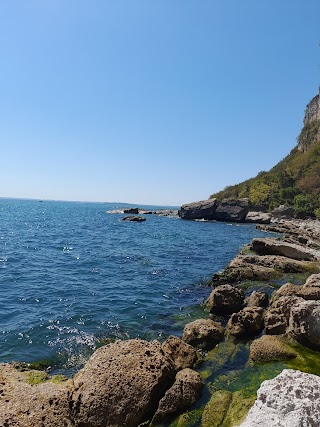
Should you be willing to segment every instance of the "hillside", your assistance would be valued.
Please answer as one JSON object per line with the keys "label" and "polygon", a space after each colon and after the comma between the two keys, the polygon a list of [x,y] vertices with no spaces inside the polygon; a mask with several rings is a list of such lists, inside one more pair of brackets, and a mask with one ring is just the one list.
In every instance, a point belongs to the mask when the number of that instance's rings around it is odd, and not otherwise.
{"label": "hillside", "polygon": [[283,204],[294,207],[295,213],[297,217],[315,216],[320,217],[320,90],[318,95],[313,98],[306,108],[304,119],[304,125],[298,138],[297,145],[288,155],[268,172],[264,171],[260,172],[257,176],[235,185],[227,187],[223,190],[210,196],[219,200],[226,198],[249,198],[250,204],[253,208],[258,210],[269,211]]}

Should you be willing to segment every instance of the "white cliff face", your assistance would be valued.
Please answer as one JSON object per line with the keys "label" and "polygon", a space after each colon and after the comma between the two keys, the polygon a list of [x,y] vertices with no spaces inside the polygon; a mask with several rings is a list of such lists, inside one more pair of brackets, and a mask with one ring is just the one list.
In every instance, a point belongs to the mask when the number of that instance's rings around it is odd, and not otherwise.
{"label": "white cliff face", "polygon": [[285,369],[275,378],[262,383],[257,393],[257,399],[250,410],[246,419],[239,427],[319,427],[320,423],[320,377],[295,370]]}

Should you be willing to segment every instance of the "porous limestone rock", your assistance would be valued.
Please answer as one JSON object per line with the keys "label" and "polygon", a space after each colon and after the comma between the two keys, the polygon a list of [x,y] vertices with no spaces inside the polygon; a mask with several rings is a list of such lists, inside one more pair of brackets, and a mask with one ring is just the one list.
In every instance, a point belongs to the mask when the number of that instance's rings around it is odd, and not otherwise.
{"label": "porous limestone rock", "polygon": [[263,336],[253,341],[250,347],[250,354],[249,359],[256,363],[261,363],[275,361],[279,361],[294,358],[297,356],[297,353],[293,350],[286,344],[280,340],[278,336],[267,335],[263,335]]}
{"label": "porous limestone rock", "polygon": [[187,324],[184,329],[182,339],[184,341],[192,346],[204,349],[205,350],[211,350],[223,339],[224,335],[224,329],[221,324],[210,319],[198,319],[194,321]]}
{"label": "porous limestone rock", "polygon": [[268,294],[264,292],[254,291],[253,291],[246,301],[248,307],[252,307],[256,306],[257,307],[261,307],[265,308],[268,306],[269,302],[269,298]]}
{"label": "porous limestone rock", "polygon": [[232,286],[228,284],[224,284],[226,285],[217,286],[211,293],[207,301],[207,305],[211,313],[223,315],[230,314],[234,313],[238,311],[242,308],[244,301],[244,293],[242,290]]}
{"label": "porous limestone rock", "polygon": [[70,411],[72,388],[70,382],[65,382],[58,384],[48,381],[44,372],[38,371],[19,372],[15,367],[9,364],[0,364],[0,425],[7,427],[35,427],[39,426],[62,427],[70,427],[74,426]]}
{"label": "porous limestone rock", "polygon": [[227,326],[227,333],[234,336],[239,337],[246,337],[253,336],[261,332],[264,326],[263,315],[264,311],[262,307],[246,307],[238,312],[233,314],[228,321]]}
{"label": "porous limestone rock", "polygon": [[211,220],[215,219],[214,214],[217,208],[218,204],[217,199],[210,199],[208,200],[200,201],[182,205],[180,210],[178,212],[179,217],[183,219],[190,219],[188,220],[197,219],[202,219]]}
{"label": "porous limestone rock", "polygon": [[199,399],[204,383],[200,374],[193,370],[188,368],[185,368],[177,373],[175,381],[172,387],[168,390],[160,401],[157,411],[153,419],[154,424],[165,421],[173,416],[183,412]]}
{"label": "porous limestone rock", "polygon": [[319,274],[314,274],[308,277],[308,278],[305,283],[301,288],[299,291],[298,295],[302,297],[307,300],[319,300],[320,298],[320,274],[318,273]]}
{"label": "porous limestone rock", "polygon": [[167,389],[171,387],[175,380],[176,371],[172,360],[163,350],[160,343],[156,341],[149,342],[137,339],[126,341],[119,341],[100,348],[93,354],[84,367],[74,376],[74,384],[75,390],[73,395],[74,405],[74,418],[76,425],[95,427],[114,427],[119,426],[134,427],[152,418],[158,407],[158,403],[165,393]]}
{"label": "porous limestone rock", "polygon": [[286,332],[290,336],[302,344],[320,349],[320,301],[310,300],[304,300],[302,299],[297,302],[291,307],[288,327]]}
{"label": "porous limestone rock", "polygon": [[172,360],[177,371],[186,368],[192,368],[198,360],[197,350],[192,346],[175,336],[170,336],[162,345],[163,351],[170,356]]}
{"label": "porous limestone rock", "polygon": [[300,302],[304,301],[303,299],[295,296],[282,296],[275,300],[270,306],[266,312],[264,319],[265,323],[265,330],[266,334],[273,335],[277,335],[285,333],[289,324],[289,320],[291,311],[291,307]]}
{"label": "porous limestone rock", "polygon": [[286,369],[275,378],[262,383],[257,393],[257,399],[249,412],[247,417],[240,427],[318,427],[320,418],[320,377],[294,370]]}

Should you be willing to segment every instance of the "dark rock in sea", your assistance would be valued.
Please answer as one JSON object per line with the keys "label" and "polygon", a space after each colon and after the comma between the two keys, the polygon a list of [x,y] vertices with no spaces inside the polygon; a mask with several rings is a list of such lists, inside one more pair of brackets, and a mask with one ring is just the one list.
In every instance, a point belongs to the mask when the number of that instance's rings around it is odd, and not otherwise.
{"label": "dark rock in sea", "polygon": [[187,324],[184,329],[182,339],[184,341],[192,346],[208,351],[214,348],[217,344],[223,340],[224,334],[224,329],[221,324],[210,319],[199,319]]}
{"label": "dark rock in sea", "polygon": [[242,199],[224,199],[221,201],[214,214],[214,219],[219,221],[230,222],[244,222],[245,218],[249,211],[249,199],[244,198]]}
{"label": "dark rock in sea", "polygon": [[314,261],[320,259],[320,252],[302,245],[290,243],[279,240],[272,238],[257,238],[252,241],[250,248],[255,252],[260,255],[275,255],[284,256],[292,259],[310,261]]}
{"label": "dark rock in sea", "polygon": [[74,406],[74,419],[76,425],[95,427],[118,426],[135,427],[144,422],[151,419],[158,409],[159,402],[175,381],[176,370],[170,357],[163,351],[160,343],[156,341],[149,342],[137,339],[126,341],[119,341],[100,348],[93,354],[84,367],[74,376],[74,384],[75,390],[73,394]]}
{"label": "dark rock in sea", "polygon": [[178,211],[178,215],[183,219],[190,219],[188,220],[197,219],[202,219],[211,220],[215,219],[214,214],[217,208],[218,204],[217,199],[210,199],[208,200],[200,201],[182,205],[181,209]]}
{"label": "dark rock in sea", "polygon": [[262,224],[269,224],[271,220],[271,214],[269,213],[263,212],[249,211],[245,218],[245,222],[251,223]]}
{"label": "dark rock in sea", "polygon": [[264,326],[263,315],[264,311],[262,307],[247,307],[237,313],[232,314],[227,324],[227,333],[234,336],[239,337],[248,337],[256,335],[261,332]]}
{"label": "dark rock in sea", "polygon": [[274,209],[271,214],[273,220],[274,219],[290,219],[294,217],[294,209],[291,207],[286,206],[284,205],[280,205],[280,206]]}
{"label": "dark rock in sea", "polygon": [[226,285],[217,286],[211,293],[206,303],[208,308],[211,313],[220,315],[224,315],[231,314],[237,312],[242,309],[244,301],[244,294],[242,290],[232,286],[228,284],[224,284]]}
{"label": "dark rock in sea", "polygon": [[139,216],[125,216],[127,217],[123,217],[122,220],[124,221],[137,222],[141,222],[146,221],[146,218]]}
{"label": "dark rock in sea", "polygon": [[198,359],[198,355],[196,349],[192,346],[175,336],[170,336],[162,345],[163,350],[172,360],[177,371],[187,368],[193,368]]}
{"label": "dark rock in sea", "polygon": [[164,397],[160,400],[158,409],[152,421],[153,425],[167,420],[183,412],[196,402],[199,398],[204,384],[203,380],[200,374],[193,370],[188,368],[186,368],[177,373],[175,382],[171,388],[165,393]]}
{"label": "dark rock in sea", "polygon": [[250,347],[250,353],[249,360],[250,360],[256,363],[262,363],[276,361],[280,361],[290,359],[297,357],[297,353],[293,350],[277,336],[269,335],[263,335],[263,336],[253,341]]}
{"label": "dark rock in sea", "polygon": [[269,298],[268,294],[264,292],[255,291],[254,290],[246,301],[248,307],[261,307],[265,308],[268,306],[269,302]]}
{"label": "dark rock in sea", "polygon": [[139,209],[137,206],[136,208],[132,208],[124,209],[123,213],[126,214],[139,214]]}

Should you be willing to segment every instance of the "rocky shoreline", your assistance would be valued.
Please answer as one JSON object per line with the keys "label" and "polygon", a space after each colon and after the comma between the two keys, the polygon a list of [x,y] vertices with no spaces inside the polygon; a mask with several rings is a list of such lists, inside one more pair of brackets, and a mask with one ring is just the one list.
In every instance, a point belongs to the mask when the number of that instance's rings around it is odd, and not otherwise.
{"label": "rocky shoreline", "polygon": [[[255,410],[267,407],[264,413],[268,416],[268,408],[273,407],[274,426],[279,419],[285,426],[316,425],[320,404],[309,414],[308,423],[301,421],[306,414],[295,400],[301,397],[293,396],[289,403],[300,414],[294,421],[284,412],[285,403],[274,403],[274,385],[279,381],[277,377],[266,385],[262,384],[255,404],[255,394],[247,395],[245,389],[233,392],[222,389],[214,381],[217,367],[234,358],[239,348],[248,347],[246,365],[265,366],[260,364],[290,360],[302,362],[301,348],[320,349],[320,223],[316,221],[301,221],[274,218],[270,225],[259,225],[260,229],[280,233],[284,238],[254,239],[223,271],[214,275],[209,283],[213,288],[206,302],[203,319],[198,319],[186,325],[181,338],[171,336],[162,344],[156,341],[149,342],[137,339],[110,343],[95,351],[83,368],[71,379],[59,375],[51,376],[26,364],[0,364],[0,425],[25,427],[52,426],[84,427],[158,425],[184,427],[190,426],[230,427],[240,424],[245,418],[250,407],[254,404],[242,426],[255,426]],[[281,279],[288,274],[301,274],[306,278],[300,286],[292,283],[286,283],[271,294],[262,291],[248,284],[263,283]],[[302,397],[312,389],[314,394],[320,392],[312,377],[312,386],[304,373],[295,374],[284,372],[293,388],[298,387]],[[195,409],[187,412],[199,399],[205,384],[204,394],[210,394],[205,403],[196,404]],[[280,395],[286,400],[289,394],[283,386]],[[261,425],[271,424],[268,419]]]}

